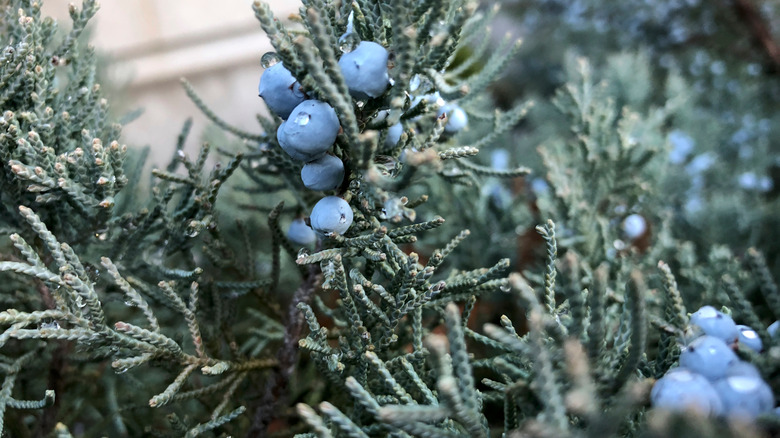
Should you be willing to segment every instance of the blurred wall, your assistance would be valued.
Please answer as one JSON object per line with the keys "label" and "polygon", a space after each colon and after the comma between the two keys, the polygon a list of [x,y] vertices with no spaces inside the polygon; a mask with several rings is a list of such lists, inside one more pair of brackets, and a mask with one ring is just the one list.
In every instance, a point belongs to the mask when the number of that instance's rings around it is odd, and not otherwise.
{"label": "blurred wall", "polygon": [[[188,78],[202,98],[214,111],[231,124],[252,132],[261,131],[254,115],[267,111],[257,93],[257,84],[261,72],[260,57],[271,47],[251,9],[252,0],[104,0],[91,25],[92,43],[112,61],[108,73],[114,87],[119,88],[120,101],[115,97],[111,101],[125,110],[142,107],[146,110],[142,116],[124,129],[124,143],[133,146],[151,145],[154,152],[152,161],[162,165],[171,154],[179,131],[185,119],[191,115],[195,121],[188,145],[190,151],[197,146],[200,133],[209,123],[187,97],[179,82],[180,77]],[[69,29],[68,0],[45,0],[43,12],[60,20],[61,27]],[[298,10],[299,1],[270,0],[271,7],[277,17],[283,20]]]}

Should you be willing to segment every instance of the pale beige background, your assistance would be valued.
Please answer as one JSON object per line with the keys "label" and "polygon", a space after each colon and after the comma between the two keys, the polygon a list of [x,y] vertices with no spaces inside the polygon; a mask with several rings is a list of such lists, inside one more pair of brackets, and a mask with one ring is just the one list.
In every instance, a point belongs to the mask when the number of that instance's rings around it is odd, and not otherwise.
{"label": "pale beige background", "polygon": [[[257,93],[257,83],[261,74],[260,57],[271,48],[251,8],[252,0],[103,0],[99,11],[91,24],[94,46],[113,60],[109,72],[109,77],[121,90],[123,108],[145,107],[145,114],[124,129],[124,143],[135,146],[151,145],[155,152],[154,159],[158,164],[170,155],[183,121],[193,115],[195,124],[187,149],[195,148],[200,133],[209,123],[187,97],[179,83],[180,76],[187,78],[205,102],[229,123],[252,132],[261,131],[254,115],[267,111]],[[68,0],[45,0],[44,12],[59,19],[62,27],[69,28],[70,22],[67,11]],[[274,0],[269,2],[276,16],[284,21],[299,9],[299,0]]]}

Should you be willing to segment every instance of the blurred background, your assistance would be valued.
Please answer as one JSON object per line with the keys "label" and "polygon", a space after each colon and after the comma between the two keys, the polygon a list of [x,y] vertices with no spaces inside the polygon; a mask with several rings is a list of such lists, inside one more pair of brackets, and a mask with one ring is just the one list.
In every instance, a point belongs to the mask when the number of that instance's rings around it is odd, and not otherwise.
{"label": "blurred background", "polygon": [[[119,114],[143,107],[144,113],[124,130],[124,143],[135,146],[152,145],[152,160],[161,165],[170,155],[183,122],[188,117],[194,117],[193,134],[189,137],[191,150],[200,137],[199,133],[210,124],[186,95],[178,80],[183,77],[189,81],[207,104],[220,116],[234,125],[252,132],[260,131],[255,115],[267,111],[255,92],[261,71],[260,62],[261,55],[272,48],[253,13],[250,0],[124,0],[101,2],[101,9],[91,23],[92,42],[109,63],[109,81],[103,85],[114,88],[112,103],[122,105]],[[43,12],[60,20],[63,26],[68,27],[68,0],[46,0]],[[278,0],[269,2],[277,17],[286,17],[298,9],[300,2]]]}

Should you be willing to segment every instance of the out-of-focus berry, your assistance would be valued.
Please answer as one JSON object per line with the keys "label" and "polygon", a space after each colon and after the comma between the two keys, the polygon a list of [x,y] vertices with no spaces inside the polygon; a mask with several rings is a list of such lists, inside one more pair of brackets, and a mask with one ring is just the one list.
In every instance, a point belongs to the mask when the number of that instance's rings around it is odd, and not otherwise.
{"label": "out-of-focus berry", "polygon": [[712,385],[705,377],[683,368],[676,368],[669,371],[655,383],[651,391],[651,400],[653,407],[678,412],[686,411],[690,409],[695,410],[705,415],[716,416],[722,414],[723,410],[722,402]]}
{"label": "out-of-focus berry", "polygon": [[681,366],[701,375],[713,381],[725,376],[729,367],[735,362],[739,360],[734,352],[719,338],[707,335],[703,335],[684,348],[680,355],[679,362]]}
{"label": "out-of-focus berry", "polygon": [[722,339],[726,344],[731,344],[737,341],[739,334],[739,330],[736,324],[730,316],[723,313],[711,306],[704,306],[691,315],[690,324],[700,327],[705,334]]}
{"label": "out-of-focus berry", "polygon": [[288,229],[287,236],[290,241],[301,246],[308,246],[312,244],[316,241],[316,235],[312,228],[308,226],[302,218],[297,218],[293,220]]}
{"label": "out-of-focus berry", "polygon": [[744,325],[738,325],[737,327],[739,331],[738,339],[739,343],[744,345],[748,347],[757,352],[761,352],[763,348],[763,344],[762,341],[755,330],[748,326]]}

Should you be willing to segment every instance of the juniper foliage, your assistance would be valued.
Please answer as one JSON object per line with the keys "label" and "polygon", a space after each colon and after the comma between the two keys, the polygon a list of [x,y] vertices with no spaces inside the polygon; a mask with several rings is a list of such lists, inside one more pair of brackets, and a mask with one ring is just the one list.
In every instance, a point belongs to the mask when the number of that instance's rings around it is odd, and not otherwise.
{"label": "juniper foliage", "polygon": [[[689,124],[700,100],[685,72],[670,68],[660,85],[651,80],[655,52],[615,52],[604,60],[566,56],[556,96],[541,93],[497,111],[487,91],[513,59],[525,60],[520,43],[510,39],[491,49],[486,30],[500,10],[464,1],[304,1],[297,18],[283,24],[264,3],[254,2],[253,11],[281,59],[307,93],[335,108],[342,129],[331,152],[346,164],[345,184],[330,193],[349,201],[355,220],[346,233],[322,237],[314,247],[300,248],[285,235],[285,224],[308,213],[322,194],[306,189],[297,175],[302,167],[282,150],[275,135],[282,119],[259,116],[259,133],[238,129],[212,111],[185,80],[184,90],[211,121],[233,137],[204,144],[195,158],[182,151],[192,123],[185,122],[167,168],[153,170],[154,184],[148,194],[138,180],[144,153],[132,160],[97,80],[94,51],[79,38],[98,5],[90,0],[71,7],[72,29],[63,34],[32,0],[12,0],[3,4],[0,73],[0,166],[3,287],[0,344],[0,425],[7,436],[353,436],[756,436],[779,431],[778,417],[769,413],[752,424],[653,411],[648,403],[651,383],[675,365],[682,345],[691,339],[688,314],[704,303],[722,307],[757,330],[766,348],[761,355],[740,348],[741,357],[754,363],[776,392],[780,388],[779,347],[765,327],[780,316],[776,263],[776,247],[747,248],[721,236],[690,238],[694,228],[709,229],[678,206],[687,189],[675,188],[669,175],[668,134]],[[338,65],[345,32],[389,48],[391,86],[379,98],[353,100]],[[437,114],[443,101],[459,103],[468,113],[469,129],[455,134],[446,131],[447,116]],[[629,213],[641,214],[650,227],[634,236],[622,222]],[[511,164],[485,164],[485,152],[508,148]],[[764,218],[777,198],[753,198]],[[404,130],[396,145],[385,141],[398,121]],[[527,147],[539,139],[537,159]]]}

